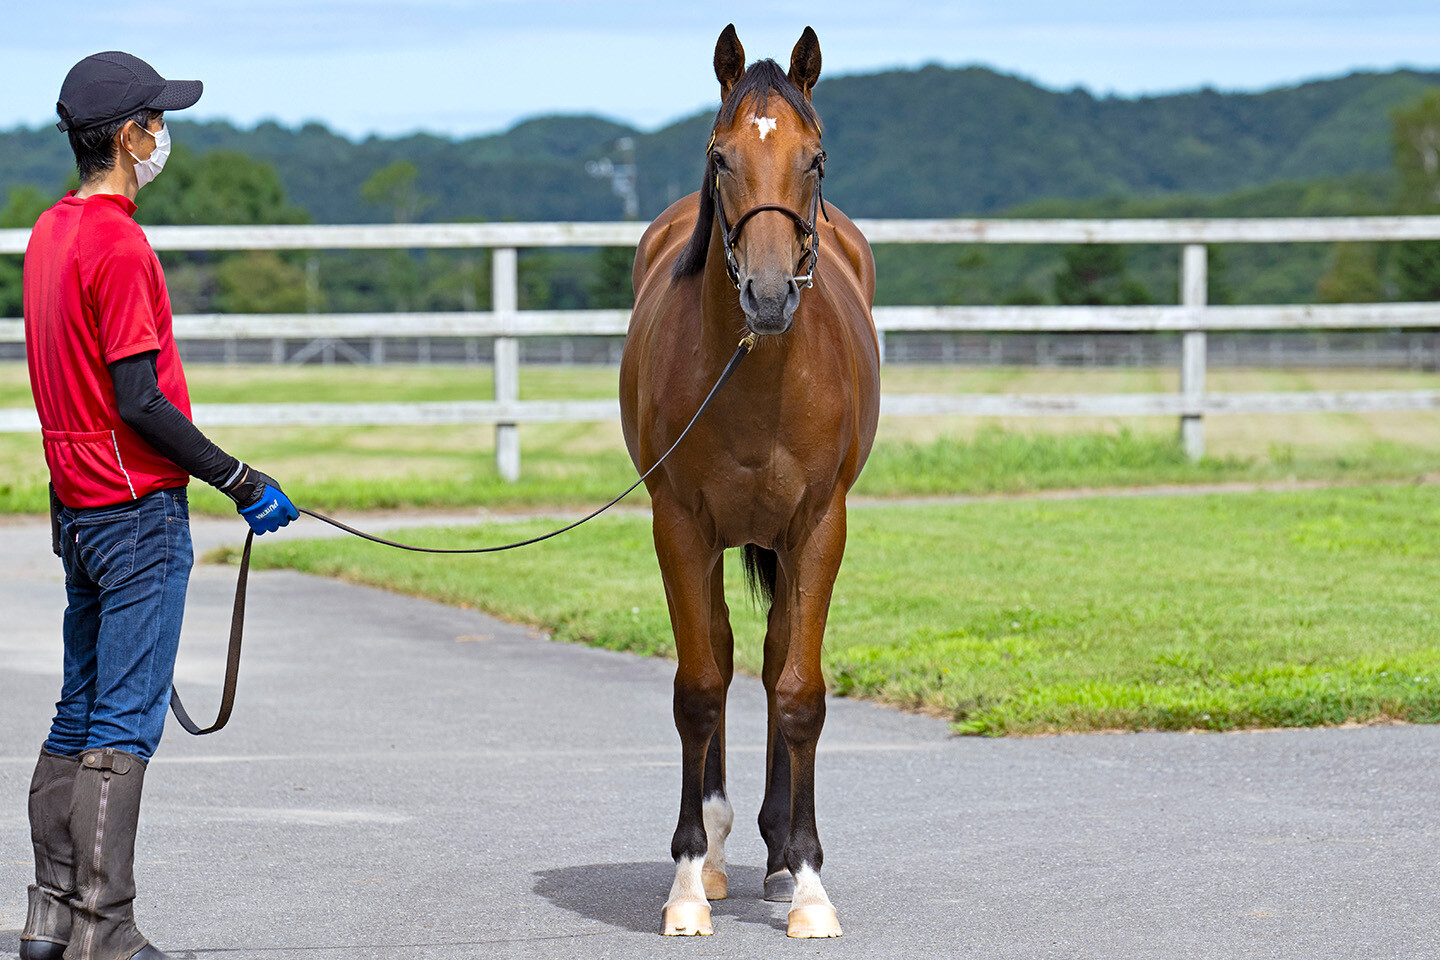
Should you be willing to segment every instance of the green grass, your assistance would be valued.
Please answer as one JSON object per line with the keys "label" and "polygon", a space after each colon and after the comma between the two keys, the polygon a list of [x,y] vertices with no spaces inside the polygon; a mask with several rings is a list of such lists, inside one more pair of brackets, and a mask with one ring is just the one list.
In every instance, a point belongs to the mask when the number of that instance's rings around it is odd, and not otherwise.
{"label": "green grass", "polygon": [[1299,454],[1291,447],[1277,443],[1266,457],[1214,456],[1191,463],[1175,434],[1142,433],[1130,429],[1084,434],[1025,434],[989,426],[966,438],[944,436],[928,442],[879,442],[856,487],[856,494],[876,496],[1018,493],[1060,489],[1303,480],[1355,481],[1410,478],[1440,469],[1440,451],[1383,442],[1331,454]]}
{"label": "green grass", "polygon": [[[1253,494],[855,509],[827,633],[826,671],[835,692],[946,714],[960,733],[998,735],[1069,731],[1286,727],[1394,720],[1437,722],[1440,718],[1440,488],[1423,486]],[[355,542],[266,540],[256,554],[261,566],[289,566],[481,609],[511,620],[540,625],[560,638],[653,655],[669,655],[672,638],[646,519],[610,517],[556,540],[501,557],[427,559]],[[727,558],[727,592],[735,623],[739,669],[759,673],[763,622],[746,597],[733,550]],[[527,522],[412,535],[411,539],[457,546],[493,544],[540,532],[546,524]]]}
{"label": "green grass", "polygon": [[[371,510],[397,508],[509,508],[599,505],[633,483],[636,473],[624,449],[595,449],[586,437],[591,425],[549,425],[542,428],[522,427],[522,478],[517,484],[504,481],[495,470],[485,427],[434,427],[421,430],[375,427],[215,430],[216,441],[279,478],[296,503],[320,510]],[[1122,430],[1084,434],[1027,434],[987,427],[967,438],[944,436],[931,441],[879,440],[854,492],[859,496],[882,497],[1023,493],[1056,489],[1303,480],[1354,482],[1409,479],[1440,471],[1440,451],[1381,442],[1331,455],[1301,455],[1278,445],[1269,457],[1213,457],[1190,463],[1175,436]],[[0,474],[0,513],[35,513],[45,511],[45,470],[37,436],[0,434],[0,461],[15,465]],[[230,502],[203,484],[192,484],[192,509],[199,514],[229,514]],[[647,497],[642,486],[627,502],[644,505]]]}
{"label": "green grass", "polygon": [[[420,431],[381,427],[293,428],[273,432],[251,427],[208,431],[216,442],[279,479],[295,502],[320,510],[366,510],[411,507],[427,508],[565,506],[604,502],[637,479],[624,449],[592,452],[569,449],[568,430],[559,424],[542,432],[522,428],[523,474],[520,483],[508,484],[496,473],[492,453],[478,427],[435,427]],[[44,513],[46,472],[38,436],[0,433],[0,513]],[[234,511],[228,500],[203,484],[191,483],[191,509],[198,514],[227,514]],[[645,503],[644,488],[632,496]]]}

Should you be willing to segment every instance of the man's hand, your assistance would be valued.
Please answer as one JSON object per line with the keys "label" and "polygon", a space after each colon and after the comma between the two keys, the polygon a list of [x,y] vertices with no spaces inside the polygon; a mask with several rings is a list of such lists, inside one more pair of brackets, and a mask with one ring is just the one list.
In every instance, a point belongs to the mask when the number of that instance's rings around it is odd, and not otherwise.
{"label": "man's hand", "polygon": [[222,490],[236,502],[238,512],[247,522],[257,535],[272,532],[298,518],[299,513],[274,479],[250,466],[244,465],[240,478]]}

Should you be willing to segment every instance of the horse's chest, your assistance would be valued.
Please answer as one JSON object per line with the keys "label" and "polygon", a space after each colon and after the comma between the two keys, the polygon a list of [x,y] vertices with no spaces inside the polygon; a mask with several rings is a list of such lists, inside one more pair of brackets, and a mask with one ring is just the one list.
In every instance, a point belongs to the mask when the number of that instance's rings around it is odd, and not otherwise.
{"label": "horse's chest", "polygon": [[803,527],[807,516],[821,512],[820,508],[831,500],[836,483],[835,469],[827,469],[788,446],[776,444],[763,451],[730,451],[714,456],[707,470],[695,477],[693,508],[697,514],[708,517],[718,540],[729,547],[752,542],[767,544],[782,542],[798,526]]}
{"label": "horse's chest", "polygon": [[[804,365],[765,367],[763,355],[754,367],[742,367],[668,465],[666,473],[668,490],[724,547],[754,542],[765,546],[782,544],[802,535],[826,511],[838,488],[850,484],[857,441],[854,401],[841,375],[818,375]],[[685,424],[675,418],[658,429],[651,445],[662,450],[666,439],[677,435]],[[675,405],[687,411],[699,405],[698,397],[693,403]]]}

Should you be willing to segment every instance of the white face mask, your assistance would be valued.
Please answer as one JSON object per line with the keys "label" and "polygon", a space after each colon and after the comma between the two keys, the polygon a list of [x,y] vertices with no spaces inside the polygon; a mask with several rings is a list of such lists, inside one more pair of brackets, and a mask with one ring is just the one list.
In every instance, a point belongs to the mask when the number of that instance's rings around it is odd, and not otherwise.
{"label": "white face mask", "polygon": [[143,187],[155,179],[163,168],[170,152],[171,142],[167,126],[162,126],[161,130],[157,133],[152,134],[156,142],[150,156],[143,160],[135,156],[134,151],[128,151],[136,163],[135,170],[139,187]]}

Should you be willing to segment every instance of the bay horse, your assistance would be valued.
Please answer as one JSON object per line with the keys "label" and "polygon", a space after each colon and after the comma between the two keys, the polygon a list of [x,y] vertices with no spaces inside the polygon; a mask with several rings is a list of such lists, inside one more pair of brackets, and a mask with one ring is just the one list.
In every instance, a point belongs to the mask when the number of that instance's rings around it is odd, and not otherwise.
{"label": "bay horse", "polygon": [[671,849],[677,870],[664,911],[662,931],[669,936],[712,933],[710,900],[727,896],[724,844],[734,820],[725,785],[725,703],[733,672],[733,637],[722,583],[724,549],[739,547],[754,594],[769,603],[762,675],[768,703],[767,783],[758,823],[768,849],[765,899],[791,902],[787,933],[794,938],[840,936],[838,916],[821,883],[822,850],[815,822],[814,757],[826,710],[820,646],[846,539],[846,497],[871,451],[879,413],[879,355],[873,319],[874,263],[868,243],[851,221],[822,199],[821,125],[810,99],[822,65],[818,38],[808,26],[793,50],[788,73],[770,59],[749,66],[733,24],[721,33],[713,58],[723,100],[712,129],[702,189],[674,203],[651,224],[639,243],[633,273],[636,299],[621,364],[619,393],[625,442],[637,469],[647,471],[679,435],[747,333],[754,347],[672,457],[646,481],[653,507],[653,535],[678,655],[673,714],[683,748],[680,811]]}

